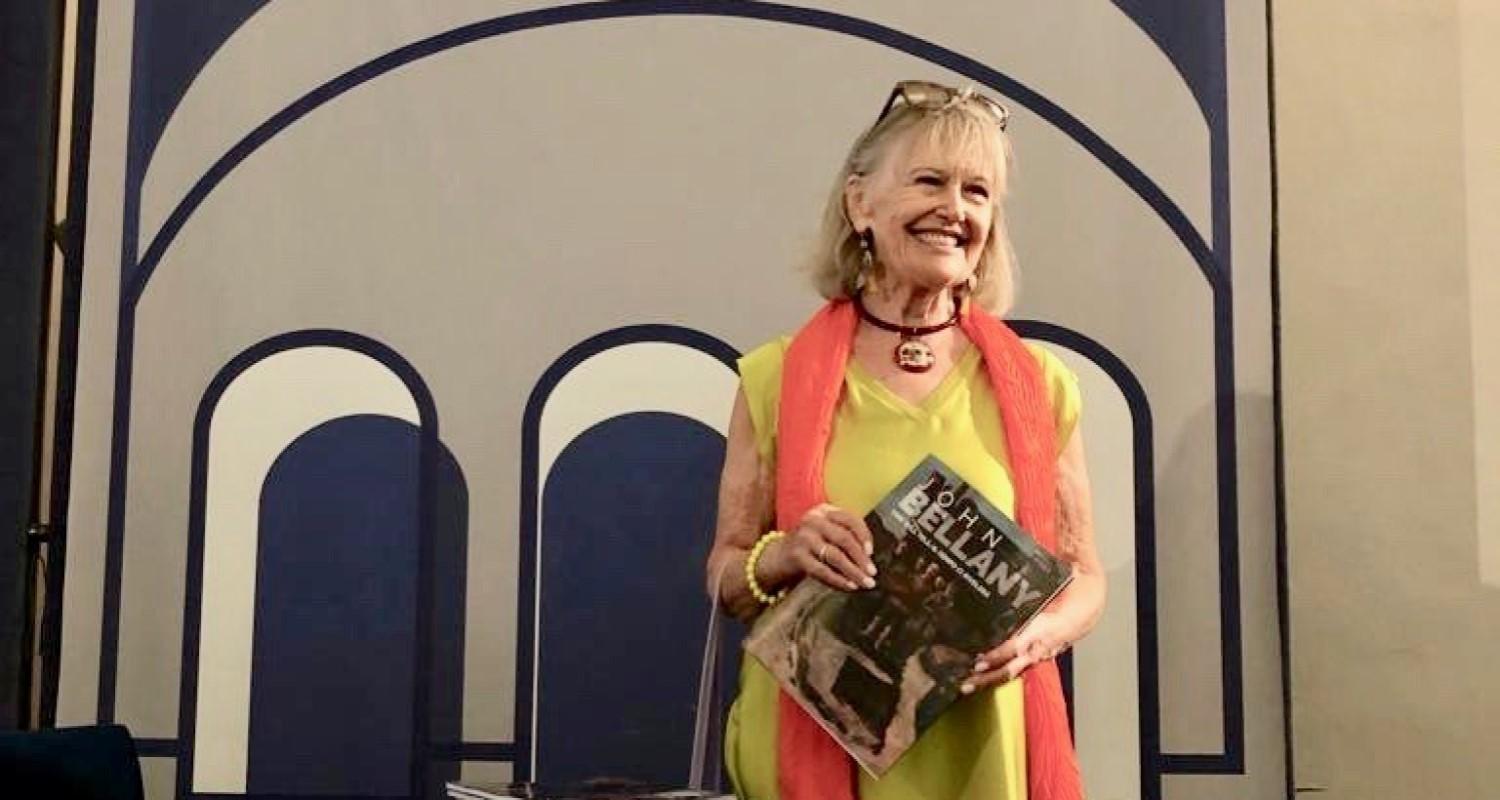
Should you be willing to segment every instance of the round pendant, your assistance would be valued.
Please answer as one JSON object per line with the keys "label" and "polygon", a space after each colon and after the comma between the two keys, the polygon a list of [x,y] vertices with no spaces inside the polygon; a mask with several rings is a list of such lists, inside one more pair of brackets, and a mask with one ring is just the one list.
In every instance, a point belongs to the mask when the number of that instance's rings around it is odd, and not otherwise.
{"label": "round pendant", "polygon": [[896,347],[893,353],[894,362],[904,371],[915,373],[924,373],[930,370],[935,363],[936,358],[931,348],[924,342],[914,339],[904,339]]}

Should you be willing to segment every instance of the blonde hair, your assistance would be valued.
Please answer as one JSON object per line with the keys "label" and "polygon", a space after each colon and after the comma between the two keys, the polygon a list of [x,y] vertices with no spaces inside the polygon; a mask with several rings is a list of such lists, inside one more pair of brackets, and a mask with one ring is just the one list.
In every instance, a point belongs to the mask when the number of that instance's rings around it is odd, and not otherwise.
{"label": "blonde hair", "polygon": [[[996,165],[992,198],[995,208],[986,242],[975,269],[971,299],[996,315],[1004,315],[1013,305],[1016,279],[1016,259],[1005,222],[1003,203],[1014,158],[1009,138],[999,127],[993,114],[968,92],[956,93],[944,103],[901,104],[857,137],[834,182],[807,267],[817,291],[827,299],[852,298],[858,290],[863,257],[859,234],[854,229],[847,214],[845,188],[852,176],[873,176],[898,143],[922,135],[927,142],[947,151],[982,154]],[[884,270],[876,258],[869,277],[878,280]]]}

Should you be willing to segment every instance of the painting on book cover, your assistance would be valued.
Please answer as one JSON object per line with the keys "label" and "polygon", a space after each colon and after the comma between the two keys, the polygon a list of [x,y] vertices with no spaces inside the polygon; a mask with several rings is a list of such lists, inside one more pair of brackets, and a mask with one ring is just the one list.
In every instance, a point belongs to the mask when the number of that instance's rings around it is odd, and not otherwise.
{"label": "painting on book cover", "polygon": [[805,581],[761,618],[745,644],[792,696],[872,774],[884,774],[960,695],[959,687],[981,653],[1014,634],[1067,583],[1069,568],[1043,550],[1016,524],[935,457],[928,456],[864,518],[874,538],[877,587],[868,591],[840,592],[815,581]]}

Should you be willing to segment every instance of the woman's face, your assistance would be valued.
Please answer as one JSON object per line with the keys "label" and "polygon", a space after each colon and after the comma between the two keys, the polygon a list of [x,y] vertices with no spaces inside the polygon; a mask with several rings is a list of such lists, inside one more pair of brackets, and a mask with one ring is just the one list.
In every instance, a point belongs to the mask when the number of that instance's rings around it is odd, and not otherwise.
{"label": "woman's face", "polygon": [[845,197],[855,230],[870,230],[874,236],[876,257],[887,270],[887,279],[905,282],[927,289],[939,289],[961,283],[973,273],[984,250],[995,210],[995,171],[987,159],[946,151],[928,137],[907,134],[904,140],[892,142],[877,170],[870,175],[851,178]]}

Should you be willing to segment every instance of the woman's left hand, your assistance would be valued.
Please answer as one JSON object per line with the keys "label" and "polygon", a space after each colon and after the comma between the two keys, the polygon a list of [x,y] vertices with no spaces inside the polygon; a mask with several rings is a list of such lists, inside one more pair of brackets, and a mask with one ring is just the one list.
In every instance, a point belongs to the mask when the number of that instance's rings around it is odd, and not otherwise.
{"label": "woman's left hand", "polygon": [[1043,610],[1022,631],[997,647],[981,655],[970,676],[960,688],[966,695],[988,686],[1002,684],[1018,677],[1033,665],[1054,658],[1071,646],[1060,620],[1052,613]]}
{"label": "woman's left hand", "polygon": [[966,694],[1017,678],[1033,665],[1055,658],[1092,629],[1102,614],[1105,597],[1105,572],[1093,539],[1092,504],[1081,433],[1075,430],[1059,458],[1057,476],[1057,554],[1072,570],[1072,580],[1066,588],[1011,639],[982,654],[961,689]]}

